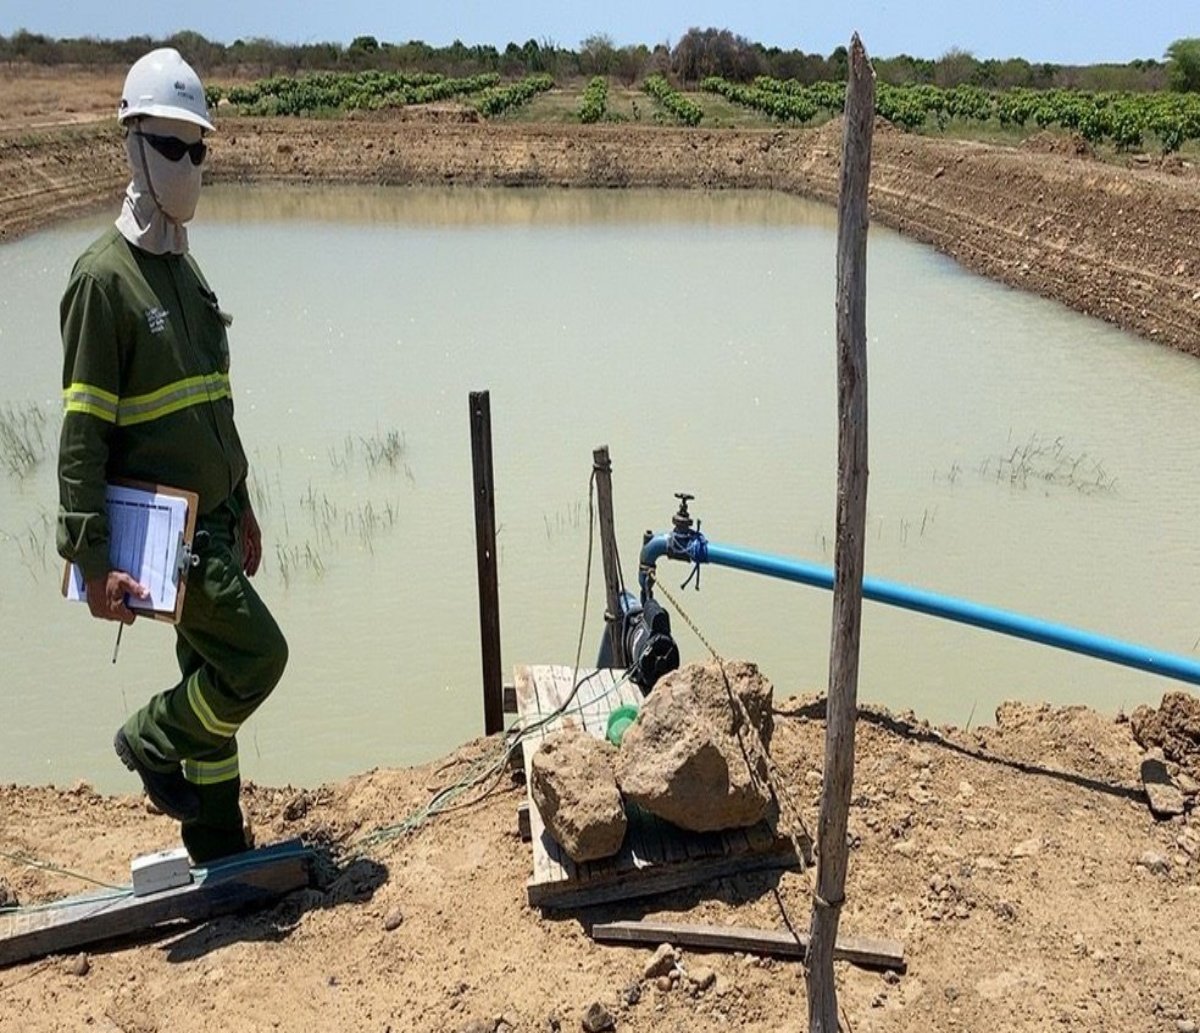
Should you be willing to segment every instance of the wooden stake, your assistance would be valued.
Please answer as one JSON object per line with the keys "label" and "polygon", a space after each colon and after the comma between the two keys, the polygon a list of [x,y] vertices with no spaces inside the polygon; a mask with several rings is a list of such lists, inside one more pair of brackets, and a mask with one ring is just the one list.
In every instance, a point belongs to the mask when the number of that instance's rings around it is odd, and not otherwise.
{"label": "wooden stake", "polygon": [[474,504],[478,579],[485,734],[490,735],[504,729],[497,564],[495,550],[495,512],[489,391],[469,393],[474,489]]}
{"label": "wooden stake", "polygon": [[824,783],[818,829],[819,861],[807,959],[809,1033],[838,1033],[838,1010],[833,963],[848,863],[846,835],[853,780],[868,465],[867,370],[865,311],[869,180],[874,112],[874,73],[857,32],[850,45],[839,206],[836,315],[837,319],[839,428],[837,518],[834,597],[824,765]]}
{"label": "wooden stake", "polygon": [[609,639],[613,667],[624,669],[628,664],[621,633],[622,622],[621,589],[621,576],[615,531],[612,500],[611,463],[607,446],[603,445],[593,450],[594,471],[596,482],[596,493],[606,590],[606,629]]}

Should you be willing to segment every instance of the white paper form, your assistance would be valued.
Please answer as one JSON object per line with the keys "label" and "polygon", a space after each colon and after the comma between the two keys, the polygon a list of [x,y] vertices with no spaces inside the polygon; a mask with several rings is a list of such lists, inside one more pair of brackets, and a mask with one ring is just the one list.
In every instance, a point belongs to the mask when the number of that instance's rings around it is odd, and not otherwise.
{"label": "white paper form", "polygon": [[[110,483],[105,492],[110,531],[110,568],[127,572],[150,591],[144,600],[131,595],[125,600],[131,609],[170,612],[175,610],[179,580],[179,563],[187,517],[187,500],[181,497]],[[77,566],[71,565],[66,597],[70,600],[86,599],[82,573]]]}

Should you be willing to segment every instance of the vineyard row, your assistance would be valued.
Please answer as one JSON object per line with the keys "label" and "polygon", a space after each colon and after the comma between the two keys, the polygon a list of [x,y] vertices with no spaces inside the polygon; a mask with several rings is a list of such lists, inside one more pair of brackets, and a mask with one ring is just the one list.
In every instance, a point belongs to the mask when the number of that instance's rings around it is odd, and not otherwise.
{"label": "vineyard row", "polygon": [[[1026,89],[989,91],[967,85],[944,89],[932,85],[896,86],[880,83],[876,92],[876,114],[905,129],[920,129],[931,123],[943,129],[952,118],[973,122],[997,121],[1001,126],[1023,129],[1033,125],[1043,129],[1054,127],[1077,132],[1094,145],[1108,140],[1125,152],[1143,146],[1146,137],[1155,137],[1164,152],[1174,152],[1187,140],[1200,140],[1200,95],[1171,93],[1092,93],[1068,90],[1041,91]],[[838,114],[845,108],[845,86],[841,83],[821,83],[805,86],[794,81],[758,77],[750,86],[711,76],[703,81],[700,88],[777,119],[805,123],[820,115]]]}

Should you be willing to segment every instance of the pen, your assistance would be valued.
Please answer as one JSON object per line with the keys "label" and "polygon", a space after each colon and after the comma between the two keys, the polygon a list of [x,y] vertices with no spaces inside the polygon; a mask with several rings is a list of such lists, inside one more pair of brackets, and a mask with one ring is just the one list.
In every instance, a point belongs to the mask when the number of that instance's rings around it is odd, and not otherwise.
{"label": "pen", "polygon": [[118,629],[112,657],[112,662],[114,665],[117,661],[117,657],[123,629],[124,623],[122,622],[118,624]]}

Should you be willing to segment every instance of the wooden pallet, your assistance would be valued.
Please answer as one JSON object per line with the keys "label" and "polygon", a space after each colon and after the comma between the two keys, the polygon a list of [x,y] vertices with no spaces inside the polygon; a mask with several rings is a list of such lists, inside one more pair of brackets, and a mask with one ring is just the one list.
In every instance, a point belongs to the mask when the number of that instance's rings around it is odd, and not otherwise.
{"label": "wooden pallet", "polygon": [[[764,821],[749,829],[705,834],[686,832],[632,805],[627,805],[628,829],[621,851],[611,858],[576,865],[549,835],[531,795],[528,808],[533,852],[533,875],[527,885],[529,904],[549,909],[577,907],[615,902],[697,885],[712,879],[750,871],[798,867],[799,862],[792,842]],[[620,670],[579,670],[580,688],[564,714],[527,735],[524,741],[524,764],[528,786],[533,754],[546,734],[565,728],[575,728],[603,739],[611,711],[624,703],[640,705],[643,701],[639,688],[622,679]],[[571,694],[573,669],[566,666],[520,666],[515,670],[518,713],[525,728],[556,711]]]}

